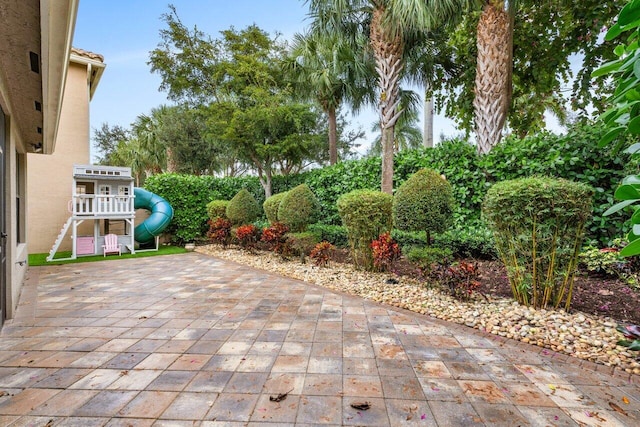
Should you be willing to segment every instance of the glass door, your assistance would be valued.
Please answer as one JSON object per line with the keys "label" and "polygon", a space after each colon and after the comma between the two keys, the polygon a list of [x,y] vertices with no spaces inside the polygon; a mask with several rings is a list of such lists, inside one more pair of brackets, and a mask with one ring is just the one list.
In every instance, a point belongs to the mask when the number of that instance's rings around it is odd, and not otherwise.
{"label": "glass door", "polygon": [[0,107],[0,328],[4,321],[6,314],[6,248],[7,236],[5,218],[6,188],[5,163],[6,144],[5,137],[5,115]]}

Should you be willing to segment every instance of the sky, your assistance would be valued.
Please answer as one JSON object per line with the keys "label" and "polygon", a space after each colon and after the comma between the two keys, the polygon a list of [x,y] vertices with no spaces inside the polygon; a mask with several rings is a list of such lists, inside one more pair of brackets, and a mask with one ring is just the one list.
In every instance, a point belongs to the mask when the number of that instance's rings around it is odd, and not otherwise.
{"label": "sky", "polygon": [[[159,32],[164,24],[161,20],[161,15],[167,12],[169,1],[159,0],[80,0],[73,43],[74,47],[103,55],[106,67],[90,106],[90,117],[91,135],[105,123],[128,128],[139,114],[148,114],[153,108],[163,104],[171,104],[164,93],[159,91],[161,80],[159,74],[152,74],[148,64],[149,52],[156,48],[160,40]],[[307,15],[308,10],[304,0],[173,0],[179,17],[188,28],[196,27],[216,39],[221,31],[233,27],[241,29],[254,24],[271,34],[278,32],[289,41],[295,33],[304,31],[309,22]],[[362,112],[359,116],[346,115],[353,128],[360,127],[367,132],[367,141],[372,139],[371,126],[378,118],[373,108]],[[440,133],[452,135],[456,133],[451,121],[437,115],[434,121],[434,138],[437,142]],[[359,150],[362,154],[368,147],[368,142],[363,141],[363,145]]]}

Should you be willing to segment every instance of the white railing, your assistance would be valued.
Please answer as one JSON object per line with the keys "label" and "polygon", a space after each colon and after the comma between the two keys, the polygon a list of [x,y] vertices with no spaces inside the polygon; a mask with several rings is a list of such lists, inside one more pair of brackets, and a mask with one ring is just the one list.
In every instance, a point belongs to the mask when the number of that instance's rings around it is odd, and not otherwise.
{"label": "white railing", "polygon": [[130,215],[134,213],[134,196],[96,195],[76,195],[70,202],[73,215],[86,216],[109,215]]}

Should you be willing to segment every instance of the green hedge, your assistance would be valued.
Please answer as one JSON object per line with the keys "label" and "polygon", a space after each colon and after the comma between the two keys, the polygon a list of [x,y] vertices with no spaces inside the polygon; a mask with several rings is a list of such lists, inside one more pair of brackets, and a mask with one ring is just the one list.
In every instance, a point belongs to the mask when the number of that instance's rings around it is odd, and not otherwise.
{"label": "green hedge", "polygon": [[208,218],[207,203],[214,198],[209,188],[206,182],[199,177],[187,175],[171,174],[163,174],[149,177],[145,181],[145,188],[167,200],[172,207],[174,212],[173,219],[165,231],[173,236],[171,241],[180,243],[192,241],[205,236],[208,228],[207,223]]}
{"label": "green hedge", "polygon": [[[621,213],[605,218],[601,215],[613,202],[612,195],[620,180],[629,173],[625,169],[627,155],[616,153],[609,149],[598,148],[597,143],[603,132],[599,127],[579,126],[564,135],[541,133],[520,139],[511,136],[485,156],[479,156],[472,145],[459,139],[441,142],[435,148],[400,151],[395,157],[394,185],[396,189],[414,173],[423,168],[431,168],[444,175],[452,186],[456,206],[453,214],[455,228],[470,229],[483,225],[480,216],[481,204],[489,188],[496,182],[535,175],[544,175],[568,179],[590,185],[595,188],[593,216],[587,224],[587,239],[598,241],[600,245],[607,245],[615,238],[621,236],[626,215]],[[321,206],[320,219],[326,225],[341,225],[336,204],[338,197],[356,189],[379,190],[381,171],[380,159],[375,157],[345,162],[295,175],[273,177],[272,195],[283,192],[305,182],[315,194]],[[200,181],[192,190],[204,193],[193,198],[206,200],[200,208],[188,204],[191,210],[206,218],[206,203],[213,199],[230,200],[240,189],[245,188],[254,196],[260,205],[264,202],[264,191],[257,177],[241,177],[221,178],[204,176],[187,178]],[[180,184],[181,192],[167,187],[170,197],[160,188],[157,193],[168,200],[191,187]],[[174,220],[170,231],[181,236],[193,234],[193,226],[186,231]],[[163,178],[151,177],[148,188]],[[175,206],[177,216],[182,203]],[[202,236],[207,229],[203,225]]]}

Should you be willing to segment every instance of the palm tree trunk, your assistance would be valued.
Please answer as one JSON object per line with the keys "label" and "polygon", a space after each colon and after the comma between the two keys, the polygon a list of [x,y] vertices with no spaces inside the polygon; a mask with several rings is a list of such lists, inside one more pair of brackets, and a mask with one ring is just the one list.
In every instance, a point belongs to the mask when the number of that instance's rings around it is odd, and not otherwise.
{"label": "palm tree trunk", "polygon": [[511,99],[511,78],[513,34],[512,20],[509,13],[505,8],[504,0],[488,0],[485,5],[477,27],[477,44],[478,52],[476,73],[474,107],[477,149],[479,153],[483,154],[488,152],[500,141],[503,128],[505,124]]}
{"label": "palm tree trunk", "polygon": [[337,153],[337,121],[336,112],[335,108],[329,108],[327,112],[328,116],[329,136],[329,161],[330,165],[336,164],[338,156]]}
{"label": "palm tree trunk", "polygon": [[395,125],[402,111],[398,108],[400,100],[399,93],[399,80],[403,65],[402,60],[403,45],[401,37],[391,35],[384,29],[383,22],[384,8],[378,8],[374,10],[370,30],[370,43],[374,53],[380,93],[379,109],[380,113],[380,121],[382,132],[382,174],[381,191],[389,194],[393,193],[394,143]]}
{"label": "palm tree trunk", "polygon": [[434,110],[434,106],[433,97],[428,95],[429,89],[425,90],[424,120],[423,143],[423,147],[429,148],[433,148],[433,128]]}

